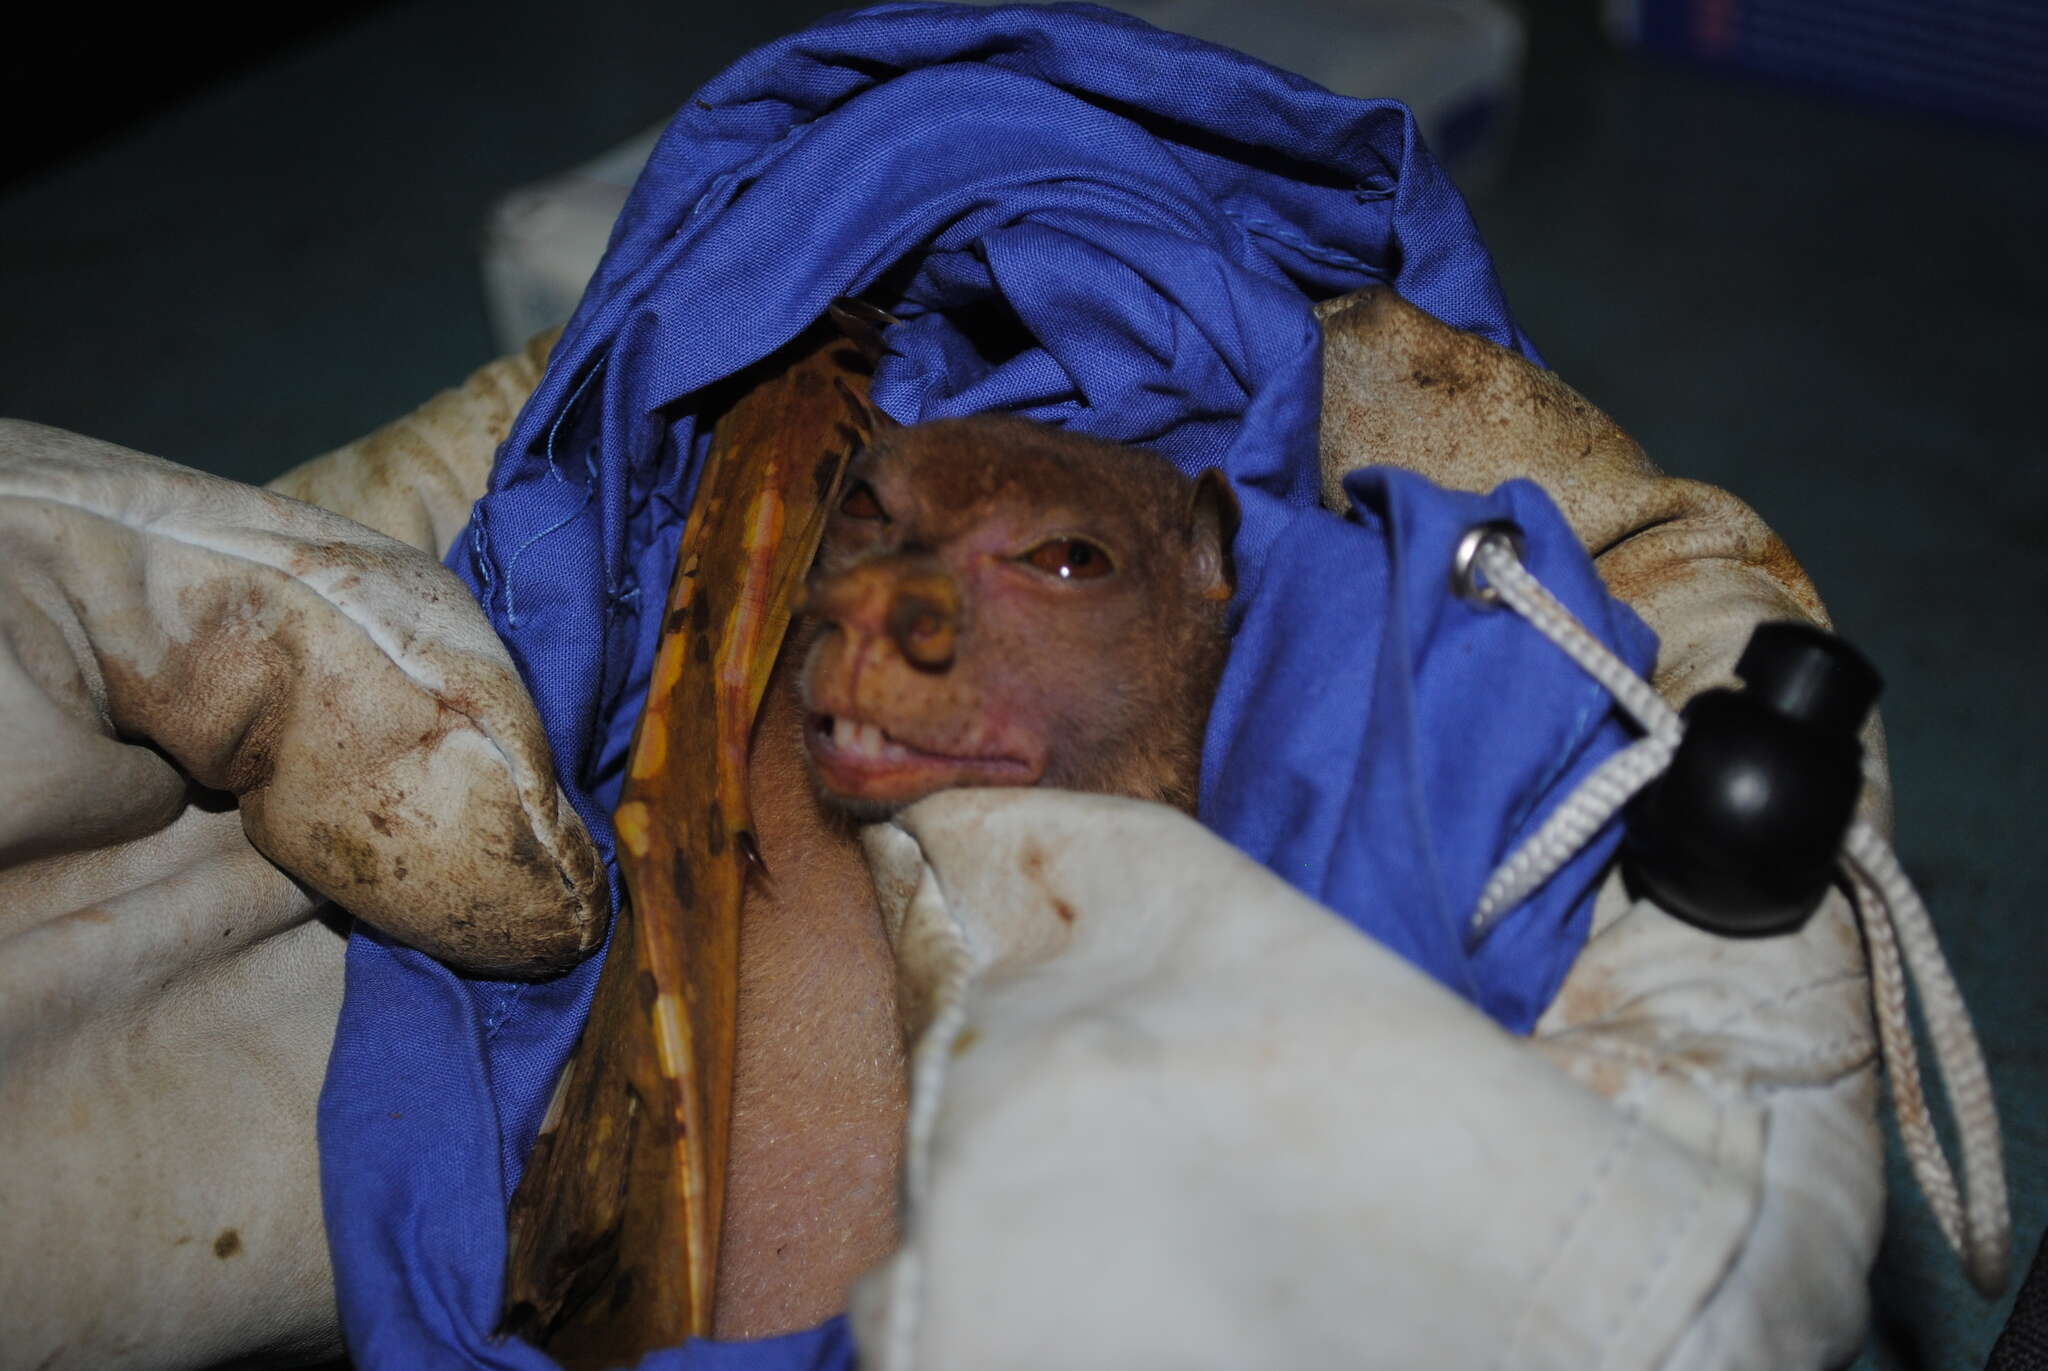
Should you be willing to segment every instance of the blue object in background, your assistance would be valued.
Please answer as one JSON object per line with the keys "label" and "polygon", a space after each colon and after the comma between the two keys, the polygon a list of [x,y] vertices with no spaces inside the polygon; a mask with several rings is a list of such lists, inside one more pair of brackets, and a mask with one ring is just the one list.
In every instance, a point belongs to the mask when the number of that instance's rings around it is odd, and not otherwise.
{"label": "blue object in background", "polygon": [[[877,401],[903,422],[1001,409],[1153,449],[1185,471],[1225,467],[1245,508],[1236,548],[1241,632],[1211,728],[1204,811],[1217,828],[1516,1029],[1539,1013],[1582,939],[1595,851],[1468,955],[1454,928],[1493,863],[1620,738],[1597,691],[1526,625],[1448,599],[1446,539],[1476,519],[1507,513],[1528,528],[1533,568],[1641,667],[1649,635],[1601,591],[1569,531],[1533,486],[1455,497],[1399,473],[1353,478],[1358,525],[1316,510],[1320,351],[1311,301],[1381,282],[1448,322],[1528,353],[1464,207],[1397,104],[1346,99],[1241,56],[1097,9],[896,5],[829,20],[744,58],[685,106],[653,154],[590,288],[500,456],[470,529],[450,557],[511,649],[547,728],[562,783],[616,876],[609,818],[658,636],[660,609],[709,431],[695,407],[703,388],[768,355],[811,323],[835,295],[859,293],[903,317],[874,381]],[[368,932],[357,933],[320,1122],[325,1209],[348,1348],[361,1368],[547,1367],[532,1347],[492,1341],[505,1257],[504,1208],[595,987],[597,962],[544,985],[474,982]],[[851,1365],[843,1322],[755,1345],[692,1344],[647,1359],[663,1371]],[[1476,728],[1472,711],[1506,707],[1505,723]]]}
{"label": "blue object in background", "polygon": [[2012,0],[1608,0],[1609,27],[1619,39],[1645,51],[1719,69],[1824,88],[1838,92],[2030,131],[2048,134],[2048,6]]}

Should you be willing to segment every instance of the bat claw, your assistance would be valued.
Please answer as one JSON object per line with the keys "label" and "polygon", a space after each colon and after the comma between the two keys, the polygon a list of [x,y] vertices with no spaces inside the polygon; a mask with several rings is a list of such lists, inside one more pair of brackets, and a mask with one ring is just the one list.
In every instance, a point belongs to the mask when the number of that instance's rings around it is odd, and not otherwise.
{"label": "bat claw", "polygon": [[883,330],[900,321],[894,316],[869,302],[849,295],[832,300],[827,309],[828,316],[846,338],[854,343],[870,363],[877,362],[889,350],[883,336]]}
{"label": "bat claw", "polygon": [[764,879],[768,878],[769,872],[755,835],[750,829],[739,829],[735,836],[738,848],[751,870],[757,873]]}

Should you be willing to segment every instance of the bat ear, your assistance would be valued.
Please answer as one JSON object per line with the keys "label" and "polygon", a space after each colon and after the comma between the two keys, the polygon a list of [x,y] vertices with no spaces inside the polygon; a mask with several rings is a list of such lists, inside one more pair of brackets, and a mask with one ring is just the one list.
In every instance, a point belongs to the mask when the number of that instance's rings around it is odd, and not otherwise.
{"label": "bat ear", "polygon": [[1232,547],[1241,518],[1241,507],[1228,477],[1221,468],[1211,467],[1202,473],[1191,496],[1184,523],[1184,532],[1191,550],[1191,568],[1202,596],[1214,600],[1228,600],[1235,591],[1236,573]]}

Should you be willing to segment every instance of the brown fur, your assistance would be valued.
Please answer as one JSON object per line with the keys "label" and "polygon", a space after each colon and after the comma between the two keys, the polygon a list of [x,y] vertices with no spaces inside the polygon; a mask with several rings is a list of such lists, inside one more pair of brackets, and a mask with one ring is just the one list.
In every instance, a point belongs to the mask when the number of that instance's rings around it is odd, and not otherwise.
{"label": "brown fur", "polygon": [[[893,963],[854,827],[947,784],[1038,784],[1145,798],[1193,808],[1207,711],[1227,648],[1224,625],[1235,504],[1219,475],[1190,483],[1156,457],[1016,420],[984,418],[889,431],[855,462],[846,486],[854,511],[865,486],[885,518],[834,513],[813,580],[810,617],[798,626],[768,688],[748,774],[766,875],[750,883],[743,918],[734,1122],[714,1328],[719,1337],[758,1336],[810,1325],[844,1307],[852,1279],[887,1256],[896,1242],[894,1186],[907,1093],[905,1045],[895,1009]],[[1002,754],[1018,766],[930,777],[884,797],[836,793],[805,742],[823,715],[850,714],[932,754]],[[1063,581],[1024,560],[1035,548],[1078,537],[1110,556],[1110,574]]]}

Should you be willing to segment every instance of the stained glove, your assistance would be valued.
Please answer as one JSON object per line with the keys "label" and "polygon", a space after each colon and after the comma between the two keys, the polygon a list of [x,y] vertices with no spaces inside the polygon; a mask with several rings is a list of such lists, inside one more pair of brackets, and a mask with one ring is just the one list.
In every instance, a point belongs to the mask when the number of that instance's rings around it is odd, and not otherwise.
{"label": "stained glove", "polygon": [[[511,662],[464,589],[424,551],[317,508],[54,429],[0,424],[0,1058],[0,1362],[37,1366],[199,1365],[254,1350],[319,1351],[335,1345],[331,1284],[319,1221],[312,1110],[341,996],[341,924],[362,917],[475,973],[530,977],[569,965],[600,940],[608,904],[590,840],[556,789],[547,745]],[[388,511],[410,501],[430,531],[432,503],[392,483]]]}

